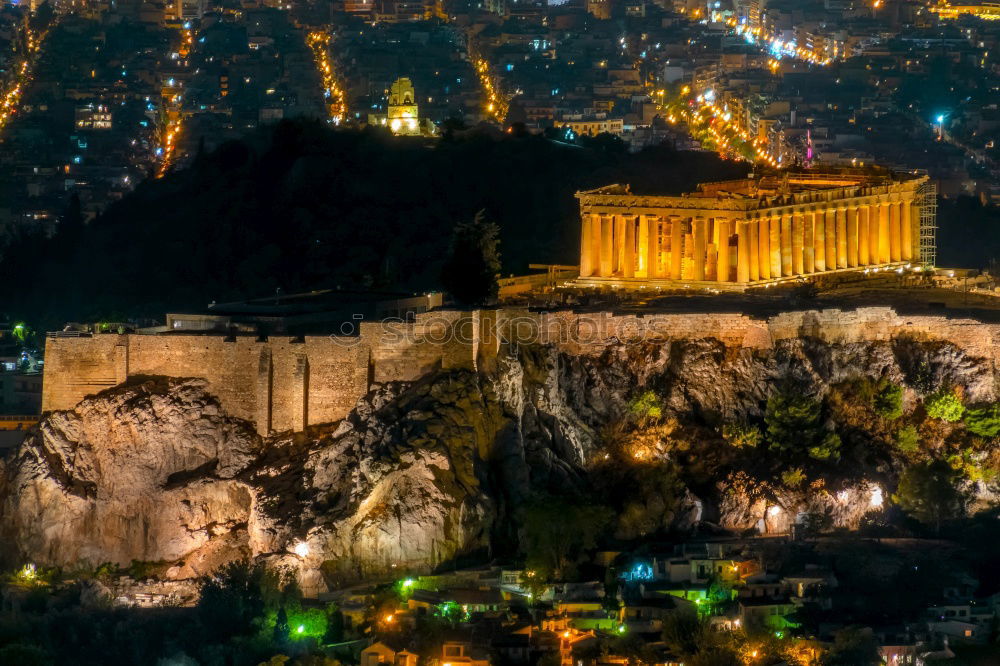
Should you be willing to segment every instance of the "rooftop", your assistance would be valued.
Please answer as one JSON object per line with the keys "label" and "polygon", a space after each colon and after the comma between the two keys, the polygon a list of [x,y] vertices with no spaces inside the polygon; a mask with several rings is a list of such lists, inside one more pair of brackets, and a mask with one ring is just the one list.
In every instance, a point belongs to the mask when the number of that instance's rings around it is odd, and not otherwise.
{"label": "rooftop", "polygon": [[699,200],[711,200],[711,207],[738,210],[748,210],[766,207],[819,202],[915,189],[928,179],[922,171],[894,171],[873,169],[852,169],[793,171],[750,176],[744,179],[702,183],[696,191],[679,195],[633,192],[630,185],[614,184],[576,193],[583,205],[675,206],[687,208],[704,206]]}

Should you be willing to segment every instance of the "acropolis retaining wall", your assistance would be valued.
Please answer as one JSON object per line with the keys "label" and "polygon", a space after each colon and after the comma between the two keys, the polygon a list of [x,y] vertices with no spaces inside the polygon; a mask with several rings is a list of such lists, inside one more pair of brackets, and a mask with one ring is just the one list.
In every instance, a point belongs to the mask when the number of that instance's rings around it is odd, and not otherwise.
{"label": "acropolis retaining wall", "polygon": [[299,339],[177,335],[104,334],[91,337],[48,337],[46,348],[42,410],[70,409],[86,397],[137,376],[154,375],[202,378],[231,415],[254,422],[261,433],[303,429],[307,426],[341,420],[374,383],[417,380],[438,369],[485,368],[505,344],[551,344],[573,354],[597,354],[616,341],[713,338],[735,347],[766,349],[782,338],[811,337],[834,343],[888,340],[898,336],[951,342],[973,357],[984,358],[996,367],[1000,325],[943,316],[902,316],[889,308],[862,308],[849,311],[833,310],[788,312],[766,319],[731,313],[640,314],[588,313],[565,311],[542,313],[511,309],[466,312],[442,311],[423,314],[410,323],[362,323],[358,336],[307,336]]}

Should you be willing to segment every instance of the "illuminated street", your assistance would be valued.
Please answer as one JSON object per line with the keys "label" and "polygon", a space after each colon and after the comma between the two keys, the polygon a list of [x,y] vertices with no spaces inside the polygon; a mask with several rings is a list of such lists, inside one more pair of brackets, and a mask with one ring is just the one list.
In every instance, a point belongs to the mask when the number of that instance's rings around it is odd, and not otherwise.
{"label": "illuminated street", "polygon": [[33,31],[27,23],[22,26],[22,34],[17,38],[23,45],[23,50],[13,62],[11,67],[0,83],[0,133],[18,112],[22,101],[25,89],[31,84],[35,67],[44,47],[47,37],[54,26],[56,18],[47,27],[39,32]]}
{"label": "illuminated street", "polygon": [[343,122],[347,114],[347,109],[344,92],[337,78],[337,73],[330,53],[331,41],[331,35],[326,32],[313,31],[309,33],[306,38],[315,60],[316,66],[322,77],[324,98],[325,97],[330,121],[337,125]]}

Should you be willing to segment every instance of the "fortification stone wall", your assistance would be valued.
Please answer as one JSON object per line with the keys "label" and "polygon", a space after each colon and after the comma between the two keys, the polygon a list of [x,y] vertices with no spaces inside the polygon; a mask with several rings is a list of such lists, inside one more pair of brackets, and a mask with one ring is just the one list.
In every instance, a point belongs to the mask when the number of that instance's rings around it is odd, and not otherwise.
{"label": "fortification stone wall", "polygon": [[834,343],[872,341],[907,336],[922,340],[945,340],[996,368],[1000,325],[943,316],[902,316],[889,308],[861,308],[850,311],[833,310],[789,312],[767,319],[724,313],[644,314],[587,313],[566,311],[541,313],[512,309],[466,312],[442,311],[423,314],[408,323],[362,323],[359,336],[252,339],[216,336],[107,334],[86,338],[50,337],[47,342],[42,410],[70,409],[85,397],[143,374],[202,378],[230,414],[254,422],[261,433],[303,429],[308,425],[341,420],[375,382],[414,381],[440,369],[485,369],[506,345],[549,344],[571,354],[600,354],[609,344],[657,340],[714,338],[732,347],[767,349],[783,338],[811,337]]}

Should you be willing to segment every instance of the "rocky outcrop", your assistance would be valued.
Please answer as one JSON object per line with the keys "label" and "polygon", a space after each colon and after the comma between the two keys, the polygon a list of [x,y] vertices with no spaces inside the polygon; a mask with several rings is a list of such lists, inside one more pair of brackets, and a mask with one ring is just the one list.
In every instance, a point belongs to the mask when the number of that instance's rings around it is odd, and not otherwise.
{"label": "rocky outcrop", "polygon": [[222,415],[216,400],[204,392],[199,382],[158,378],[108,391],[80,403],[74,410],[49,414],[18,450],[3,507],[3,528],[14,537],[21,553],[40,562],[66,563],[111,561],[126,564],[133,560],[173,560],[194,555],[224,539],[245,544],[246,519],[254,500],[253,490],[235,477],[261,450],[261,442],[245,424]]}
{"label": "rocky outcrop", "polygon": [[[678,429],[649,448],[653,458],[673,459],[672,441],[711,433],[723,421],[760,416],[766,399],[781,387],[822,396],[834,382],[862,374],[912,384],[918,380],[959,385],[978,400],[995,399],[993,366],[941,341],[894,339],[832,343],[803,337],[782,339],[768,349],[733,346],[711,338],[609,343],[598,353],[577,353],[540,343],[502,351],[489,368],[436,373],[419,382],[377,385],[342,422],[262,439],[247,423],[226,415],[200,379],[142,378],[87,398],[72,410],[49,413],[6,465],[0,483],[0,529],[21,558],[47,564],[164,561],[168,578],[191,578],[239,556],[265,557],[298,566],[308,587],[396,570],[431,568],[464,555],[512,544],[511,512],[534,492],[588,487],[591,464],[608,446],[608,427],[619,421],[635,391],[651,387],[662,397],[665,417],[701,430]],[[876,479],[852,471],[853,477],[820,492],[782,490],[736,472],[685,491],[678,506],[662,505],[674,527],[688,528],[705,519],[729,528],[782,531],[806,513],[827,515],[834,525],[853,527],[889,493]]]}

